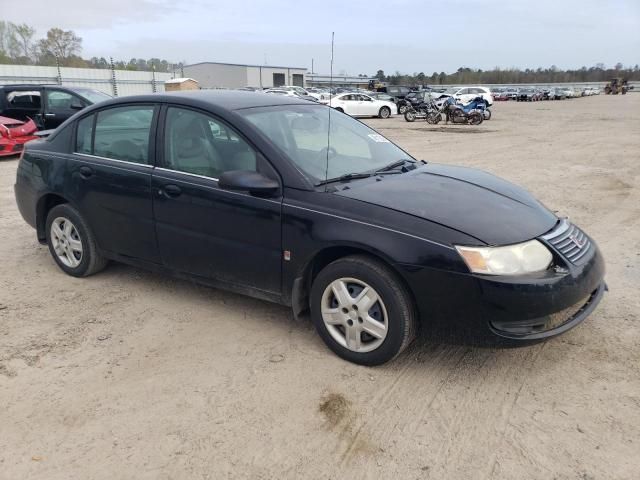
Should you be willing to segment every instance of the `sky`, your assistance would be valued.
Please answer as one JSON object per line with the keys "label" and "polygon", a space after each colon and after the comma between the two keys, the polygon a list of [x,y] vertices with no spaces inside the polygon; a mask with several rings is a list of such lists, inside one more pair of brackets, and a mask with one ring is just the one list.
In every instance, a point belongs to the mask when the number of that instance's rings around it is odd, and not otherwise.
{"label": "sky", "polygon": [[42,37],[51,26],[74,30],[83,40],[83,57],[156,58],[189,63],[208,61],[302,67],[310,68],[314,58],[314,72],[329,73],[331,32],[335,33],[334,74],[374,74],[379,68],[387,73],[452,72],[461,67],[489,69],[495,67],[537,68],[542,67],[576,68],[603,63],[609,67],[618,62],[628,65],[640,64],[640,0],[368,0],[325,0],[318,2],[291,0],[218,0],[29,0],[17,9],[15,0],[0,0],[0,20],[31,24]]}

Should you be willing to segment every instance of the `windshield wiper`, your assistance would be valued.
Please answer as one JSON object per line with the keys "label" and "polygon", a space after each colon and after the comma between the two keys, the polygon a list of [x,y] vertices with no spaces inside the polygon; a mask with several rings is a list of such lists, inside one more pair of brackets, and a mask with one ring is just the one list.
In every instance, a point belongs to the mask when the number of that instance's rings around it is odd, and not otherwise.
{"label": "windshield wiper", "polygon": [[389,171],[401,166],[408,162],[412,161],[408,159],[401,159],[377,170],[373,174],[377,174],[385,172],[389,172]]}
{"label": "windshield wiper", "polygon": [[319,186],[334,182],[351,180],[354,179],[366,178],[370,177],[374,175],[373,173],[348,173],[337,177],[323,180],[315,184],[315,186]]}

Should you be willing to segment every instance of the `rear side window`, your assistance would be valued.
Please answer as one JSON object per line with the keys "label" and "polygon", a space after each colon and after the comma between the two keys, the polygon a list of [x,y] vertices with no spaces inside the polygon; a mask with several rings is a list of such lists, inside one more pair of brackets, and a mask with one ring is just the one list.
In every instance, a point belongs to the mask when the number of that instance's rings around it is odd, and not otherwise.
{"label": "rear side window", "polygon": [[91,115],[78,121],[76,133],[76,143],[75,152],[87,154],[92,154],[92,147],[93,129],[94,115]]}
{"label": "rear side window", "polygon": [[142,164],[149,164],[149,148],[151,127],[154,111],[154,106],[128,106],[111,108],[98,112],[95,125],[92,155],[119,160]]}

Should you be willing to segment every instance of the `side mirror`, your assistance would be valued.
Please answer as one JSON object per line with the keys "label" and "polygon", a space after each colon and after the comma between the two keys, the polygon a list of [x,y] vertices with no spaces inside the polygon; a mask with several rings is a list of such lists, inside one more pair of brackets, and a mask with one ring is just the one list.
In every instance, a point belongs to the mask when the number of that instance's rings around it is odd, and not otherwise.
{"label": "side mirror", "polygon": [[73,101],[70,105],[70,109],[77,110],[82,110],[84,107],[81,103],[77,101]]}
{"label": "side mirror", "polygon": [[266,195],[275,193],[279,188],[279,183],[269,178],[258,172],[246,170],[234,170],[222,173],[219,178],[218,183],[219,187],[223,189],[235,191],[246,191],[250,193]]}

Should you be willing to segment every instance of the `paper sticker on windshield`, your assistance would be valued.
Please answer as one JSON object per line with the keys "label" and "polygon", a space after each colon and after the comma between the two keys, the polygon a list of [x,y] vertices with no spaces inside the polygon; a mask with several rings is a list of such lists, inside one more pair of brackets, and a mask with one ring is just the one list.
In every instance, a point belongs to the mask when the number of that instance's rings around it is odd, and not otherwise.
{"label": "paper sticker on windshield", "polygon": [[389,143],[389,140],[388,140],[381,135],[379,134],[369,134],[368,136],[374,141],[380,143]]}

